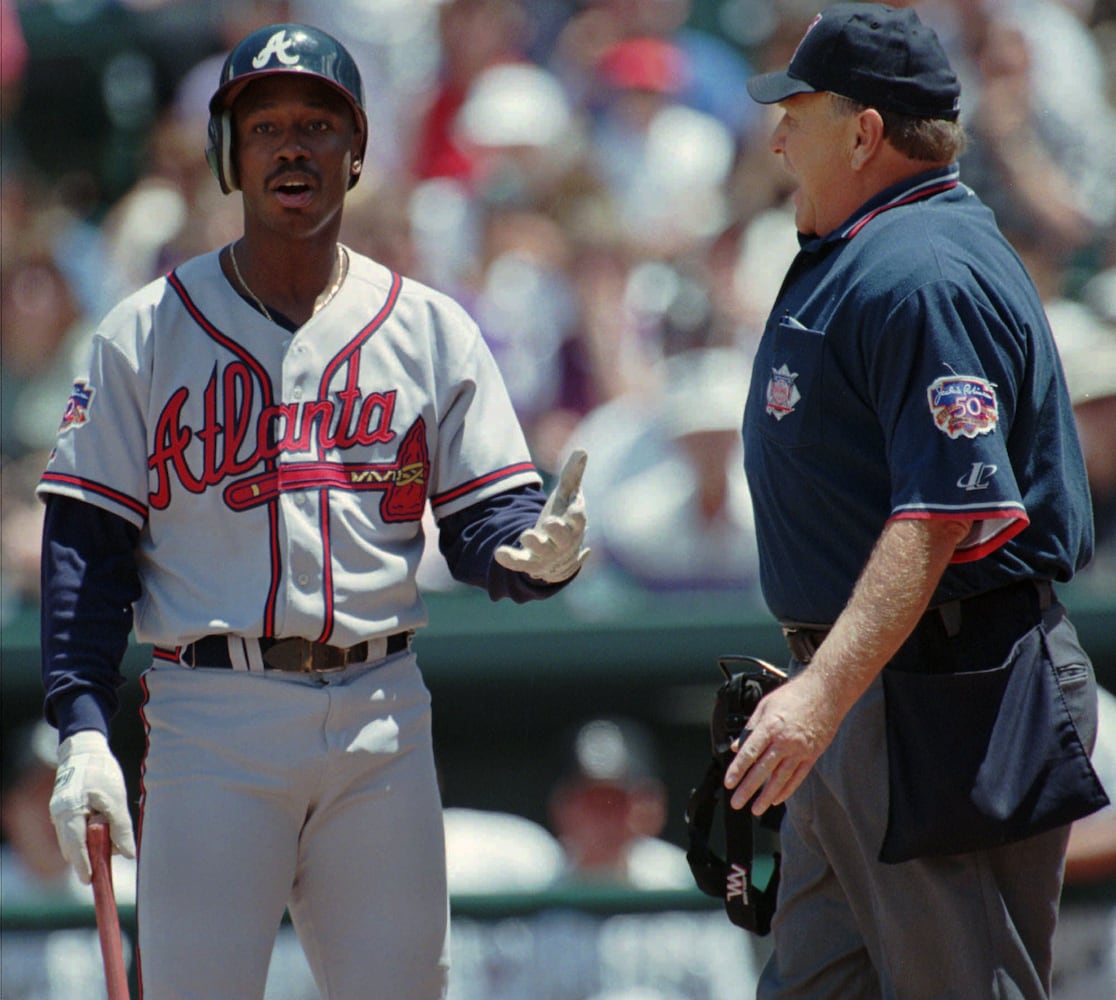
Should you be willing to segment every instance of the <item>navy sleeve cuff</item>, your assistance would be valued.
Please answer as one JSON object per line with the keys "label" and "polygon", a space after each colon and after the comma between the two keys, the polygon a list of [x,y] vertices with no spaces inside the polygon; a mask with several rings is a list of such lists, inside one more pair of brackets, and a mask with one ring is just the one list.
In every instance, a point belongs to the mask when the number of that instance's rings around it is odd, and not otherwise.
{"label": "navy sleeve cuff", "polygon": [[532,579],[527,575],[501,566],[494,558],[495,549],[504,544],[514,545],[522,532],[534,526],[546,501],[546,494],[540,486],[528,485],[507,491],[443,518],[439,524],[439,547],[455,579],[485,589],[493,602],[506,597],[518,603],[548,598],[564,588],[570,580],[554,584]]}
{"label": "navy sleeve cuff", "polygon": [[54,706],[56,711],[48,714],[48,720],[57,726],[60,741],[82,730],[97,730],[108,738],[110,730],[110,720],[107,708],[98,697],[88,692],[75,695],[71,698],[57,698]]}

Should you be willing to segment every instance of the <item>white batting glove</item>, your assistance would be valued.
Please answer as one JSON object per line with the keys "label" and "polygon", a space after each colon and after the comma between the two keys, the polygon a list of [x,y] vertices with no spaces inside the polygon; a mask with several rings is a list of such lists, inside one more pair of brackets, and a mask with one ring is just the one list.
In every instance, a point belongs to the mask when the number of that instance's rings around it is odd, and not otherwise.
{"label": "white batting glove", "polygon": [[92,874],[86,838],[87,819],[91,814],[98,813],[108,821],[114,852],[129,858],[135,858],[135,842],[122,771],[103,734],[94,730],[82,730],[63,740],[59,747],[59,762],[49,809],[62,853],[83,884],[90,885]]}
{"label": "white batting glove", "polygon": [[572,453],[562,469],[558,484],[547,500],[534,527],[521,533],[517,547],[508,545],[499,546],[494,553],[495,560],[506,569],[525,573],[534,579],[549,583],[559,583],[573,576],[585,561],[590,550],[582,546],[587,524],[586,509],[580,486],[587,459],[586,451],[578,449]]}

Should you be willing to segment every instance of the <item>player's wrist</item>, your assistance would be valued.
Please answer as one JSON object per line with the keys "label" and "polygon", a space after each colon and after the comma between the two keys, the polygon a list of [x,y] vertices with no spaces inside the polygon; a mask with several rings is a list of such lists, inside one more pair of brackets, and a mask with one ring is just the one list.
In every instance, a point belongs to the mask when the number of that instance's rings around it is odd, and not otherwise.
{"label": "player's wrist", "polygon": [[68,697],[55,697],[51,699],[50,706],[51,721],[56,725],[60,741],[80,731],[91,730],[99,731],[107,738],[110,731],[109,719],[111,712],[98,696],[87,690]]}
{"label": "player's wrist", "polygon": [[62,762],[74,754],[89,753],[110,752],[106,734],[97,729],[83,729],[68,736],[59,743],[59,761]]}

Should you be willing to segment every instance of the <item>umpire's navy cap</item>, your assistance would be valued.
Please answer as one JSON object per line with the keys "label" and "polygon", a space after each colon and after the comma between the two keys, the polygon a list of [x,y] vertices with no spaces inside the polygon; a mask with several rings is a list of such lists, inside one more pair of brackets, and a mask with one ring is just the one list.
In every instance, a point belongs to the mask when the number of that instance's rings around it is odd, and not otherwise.
{"label": "umpire's navy cap", "polygon": [[936,34],[909,8],[896,8],[874,3],[837,3],[817,15],[800,42],[786,70],[755,76],[746,83],[750,96],[761,104],[773,104],[802,93],[831,92],[874,108],[923,118],[957,120],[959,113],[960,85]]}

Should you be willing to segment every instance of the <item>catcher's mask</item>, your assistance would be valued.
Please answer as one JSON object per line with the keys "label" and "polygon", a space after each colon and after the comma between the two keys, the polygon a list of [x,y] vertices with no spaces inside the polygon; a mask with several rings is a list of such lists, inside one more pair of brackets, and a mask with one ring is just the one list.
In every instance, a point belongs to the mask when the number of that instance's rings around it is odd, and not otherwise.
{"label": "catcher's mask", "polygon": [[[238,182],[232,156],[232,136],[231,108],[237,96],[253,80],[279,73],[302,73],[323,81],[342,95],[349,103],[363,138],[359,158],[363,160],[368,132],[363,86],[357,65],[343,45],[325,32],[300,24],[277,24],[257,30],[240,41],[226,59],[221,72],[219,86],[208,104],[210,113],[206,158],[225,195],[236,189]],[[350,189],[360,177],[356,169],[348,182]]]}
{"label": "catcher's mask", "polygon": [[[748,806],[736,811],[728,802],[729,793],[723,785],[724,774],[735,755],[731,748],[732,743],[744,734],[747,722],[759,701],[787,678],[783,672],[765,661],[750,656],[730,655],[719,658],[718,664],[725,678],[716,693],[711,720],[712,758],[702,782],[691,794],[686,815],[689,838],[687,858],[696,883],[703,892],[723,901],[729,918],[733,923],[761,936],[769,933],[775,908],[780,869],[780,854],[774,853],[774,869],[765,889],[758,889],[753,883],[753,817]],[[717,856],[709,844],[716,804],[722,799],[723,803],[726,858]],[[767,809],[756,822],[776,831],[785,810],[781,805]],[[732,673],[729,663],[744,665],[741,673]]]}

